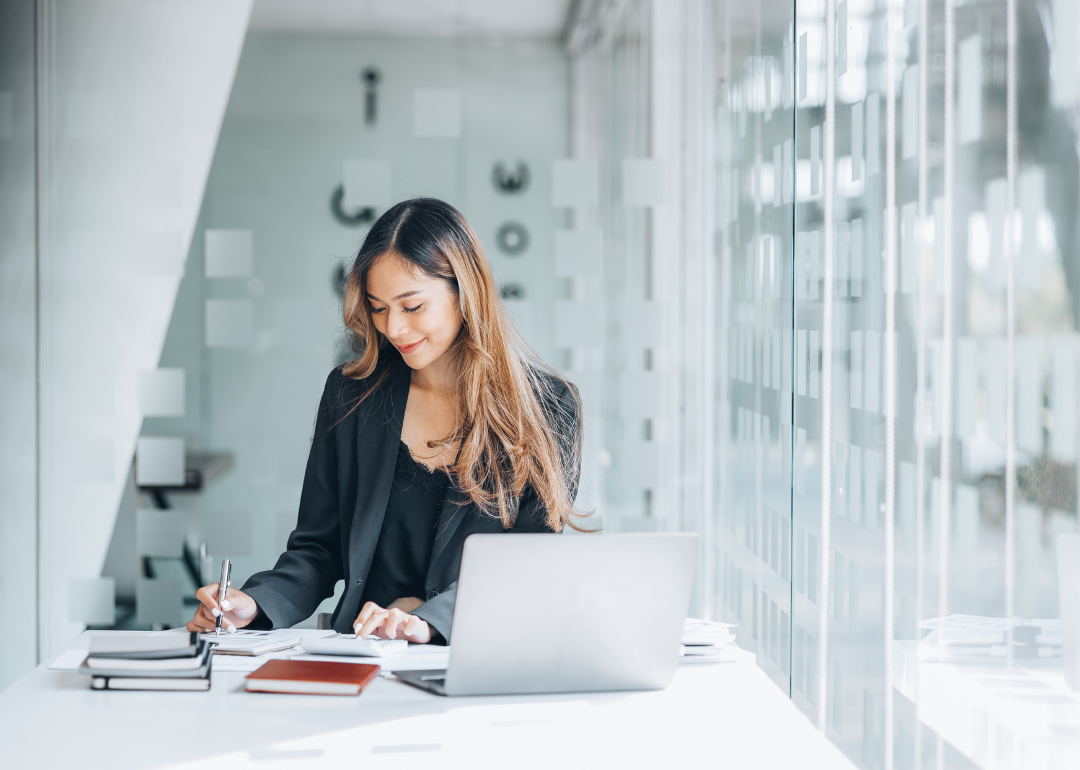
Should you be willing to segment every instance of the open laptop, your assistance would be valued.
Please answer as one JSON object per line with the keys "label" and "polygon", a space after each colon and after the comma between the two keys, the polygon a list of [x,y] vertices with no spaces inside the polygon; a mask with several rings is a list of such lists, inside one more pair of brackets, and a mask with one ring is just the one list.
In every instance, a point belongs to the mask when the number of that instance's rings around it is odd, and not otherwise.
{"label": "open laptop", "polygon": [[663,689],[671,683],[679,660],[681,636],[689,604],[698,551],[697,534],[564,535],[534,534],[473,534],[465,542],[451,635],[449,669],[395,672],[402,681],[442,695],[477,695]]}

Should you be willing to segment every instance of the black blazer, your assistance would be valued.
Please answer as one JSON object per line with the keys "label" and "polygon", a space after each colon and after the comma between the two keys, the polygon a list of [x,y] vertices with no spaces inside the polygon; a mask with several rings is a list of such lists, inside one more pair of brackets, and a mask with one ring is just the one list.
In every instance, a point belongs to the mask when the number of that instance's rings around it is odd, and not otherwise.
{"label": "black blazer", "polygon": [[[412,370],[391,350],[378,370],[365,380],[351,380],[338,368],[329,375],[320,404],[302,491],[297,526],[273,569],[252,575],[241,589],[259,604],[261,627],[289,627],[309,617],[323,600],[333,594],[337,581],[345,580],[345,590],[331,618],[334,630],[351,634],[383,523],[392,484]],[[530,486],[518,500],[518,512],[514,525],[505,531],[499,518],[484,514],[452,481],[448,487],[425,580],[426,602],[413,612],[449,641],[464,539],[473,533],[526,532],[551,532],[546,523],[546,511]],[[574,387],[558,381],[552,389],[572,418],[560,432],[560,442],[567,458],[581,424],[568,388]],[[355,409],[356,402],[387,366],[390,370],[384,382]],[[569,483],[575,494],[581,467],[575,463]]]}

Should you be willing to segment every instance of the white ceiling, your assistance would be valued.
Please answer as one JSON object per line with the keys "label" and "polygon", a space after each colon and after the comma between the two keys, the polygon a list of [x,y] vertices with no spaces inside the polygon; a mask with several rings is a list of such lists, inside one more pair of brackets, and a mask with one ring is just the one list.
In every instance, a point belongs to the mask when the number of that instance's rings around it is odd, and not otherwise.
{"label": "white ceiling", "polygon": [[250,26],[252,30],[366,33],[411,36],[492,36],[555,37],[563,33],[572,0],[255,0]]}

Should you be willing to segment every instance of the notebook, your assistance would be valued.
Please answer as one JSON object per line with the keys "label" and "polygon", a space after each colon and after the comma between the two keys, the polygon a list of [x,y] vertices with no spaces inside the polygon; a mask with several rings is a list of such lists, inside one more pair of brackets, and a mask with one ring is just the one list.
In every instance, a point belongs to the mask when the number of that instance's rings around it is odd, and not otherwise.
{"label": "notebook", "polygon": [[209,646],[204,643],[202,656],[198,658],[186,657],[171,659],[125,659],[88,657],[79,669],[80,673],[91,674],[97,677],[138,677],[165,678],[206,678],[209,674],[212,656]]}
{"label": "notebook", "polygon": [[202,654],[198,633],[181,633],[140,634],[130,633],[112,635],[92,635],[89,642],[89,656],[97,658],[158,659],[189,657],[197,657]]}
{"label": "notebook", "polygon": [[295,636],[284,638],[279,633],[263,631],[242,631],[232,633],[222,633],[218,635],[207,633],[202,635],[202,639],[210,643],[215,653],[221,654],[236,655],[256,656],[288,649],[298,645],[300,638]]}
{"label": "notebook", "polygon": [[91,688],[97,690],[151,690],[184,691],[205,691],[210,689],[210,681],[209,677],[199,678],[153,678],[131,677],[112,677],[94,676],[91,683]]}
{"label": "notebook", "polygon": [[316,661],[279,660],[270,661],[246,677],[245,689],[254,692],[290,693],[299,694],[359,695],[370,682],[376,678],[380,669],[378,665]]}
{"label": "notebook", "polygon": [[105,655],[91,654],[86,658],[85,665],[91,669],[125,669],[133,671],[177,671],[198,669],[204,665],[209,646],[206,642],[200,641],[197,648],[198,654],[194,656],[186,655],[168,658],[122,657],[118,655]]}

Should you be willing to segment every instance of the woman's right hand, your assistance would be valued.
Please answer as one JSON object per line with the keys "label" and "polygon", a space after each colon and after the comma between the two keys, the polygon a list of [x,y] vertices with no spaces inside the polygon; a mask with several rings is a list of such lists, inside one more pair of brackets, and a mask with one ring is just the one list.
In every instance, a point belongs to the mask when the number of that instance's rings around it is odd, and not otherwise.
{"label": "woman's right hand", "polygon": [[220,608],[217,599],[219,592],[219,583],[214,583],[198,589],[195,597],[201,602],[193,619],[186,627],[190,631],[205,633],[215,630],[217,617],[224,609],[224,616],[222,620],[222,629],[231,632],[249,625],[258,613],[258,605],[249,595],[230,587]]}

